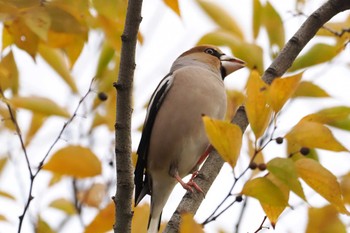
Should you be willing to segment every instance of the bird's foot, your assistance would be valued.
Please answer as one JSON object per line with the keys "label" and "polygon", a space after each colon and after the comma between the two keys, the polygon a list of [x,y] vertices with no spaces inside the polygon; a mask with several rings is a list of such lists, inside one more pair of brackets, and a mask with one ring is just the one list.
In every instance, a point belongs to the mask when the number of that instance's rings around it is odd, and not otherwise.
{"label": "bird's foot", "polygon": [[204,194],[203,190],[192,180],[198,175],[198,171],[195,171],[190,179],[187,183],[184,182],[179,175],[175,175],[176,180],[182,185],[182,187],[188,191],[193,193],[194,189],[203,194],[204,196]]}

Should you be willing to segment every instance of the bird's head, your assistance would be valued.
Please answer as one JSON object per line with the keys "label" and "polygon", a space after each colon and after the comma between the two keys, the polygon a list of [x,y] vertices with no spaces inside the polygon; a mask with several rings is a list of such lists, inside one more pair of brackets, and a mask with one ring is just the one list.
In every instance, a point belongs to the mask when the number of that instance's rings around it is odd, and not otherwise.
{"label": "bird's head", "polygon": [[245,67],[245,62],[235,57],[229,56],[224,53],[218,48],[214,46],[210,45],[201,45],[193,48],[181,54],[179,58],[188,58],[208,64],[220,70],[223,79],[228,75],[235,71]]}

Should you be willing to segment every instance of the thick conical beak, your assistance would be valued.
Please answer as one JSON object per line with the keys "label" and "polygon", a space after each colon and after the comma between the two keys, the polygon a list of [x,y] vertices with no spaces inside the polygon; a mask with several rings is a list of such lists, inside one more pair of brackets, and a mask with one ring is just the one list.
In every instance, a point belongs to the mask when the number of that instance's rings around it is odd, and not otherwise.
{"label": "thick conical beak", "polygon": [[241,68],[245,67],[245,62],[237,58],[228,56],[224,54],[220,56],[220,58],[222,66],[225,70],[225,72],[226,76],[237,70],[241,69]]}

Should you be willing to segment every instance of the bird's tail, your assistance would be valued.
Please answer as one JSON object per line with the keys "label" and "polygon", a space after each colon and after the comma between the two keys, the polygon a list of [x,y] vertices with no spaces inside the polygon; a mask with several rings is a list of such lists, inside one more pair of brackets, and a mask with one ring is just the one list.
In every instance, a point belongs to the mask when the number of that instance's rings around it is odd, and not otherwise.
{"label": "bird's tail", "polygon": [[148,225],[148,228],[147,233],[157,233],[159,230],[161,222],[161,217],[162,213],[161,212],[159,216],[152,217],[150,214]]}

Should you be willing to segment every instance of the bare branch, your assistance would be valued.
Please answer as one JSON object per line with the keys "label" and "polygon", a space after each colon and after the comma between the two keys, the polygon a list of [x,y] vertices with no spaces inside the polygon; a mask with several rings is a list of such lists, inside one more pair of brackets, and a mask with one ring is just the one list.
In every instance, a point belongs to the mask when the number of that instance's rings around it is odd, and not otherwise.
{"label": "bare branch", "polygon": [[115,197],[113,199],[115,203],[116,213],[114,228],[114,232],[121,232],[126,233],[131,231],[131,222],[132,216],[131,203],[134,184],[133,183],[133,169],[131,161],[131,134],[132,94],[132,89],[135,66],[135,53],[139,26],[142,19],[141,14],[142,0],[129,0],[128,4],[124,31],[121,37],[122,43],[120,66],[118,78],[118,82],[114,84],[117,91],[117,102],[116,106],[117,112],[115,128],[115,148],[117,185]]}

